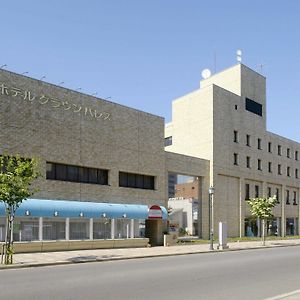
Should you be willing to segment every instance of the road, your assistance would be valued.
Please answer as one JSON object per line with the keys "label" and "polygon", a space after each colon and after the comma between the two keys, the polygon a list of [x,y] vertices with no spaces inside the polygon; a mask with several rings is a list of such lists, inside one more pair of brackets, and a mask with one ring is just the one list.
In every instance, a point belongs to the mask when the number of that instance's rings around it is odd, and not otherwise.
{"label": "road", "polygon": [[20,299],[24,300],[47,299],[57,300],[96,299],[114,300],[153,299],[161,300],[168,299],[172,300],[203,299],[207,300],[212,299],[263,299],[299,289],[300,285],[300,247],[289,247],[258,250],[237,251],[151,258],[69,265],[9,270],[0,270],[0,299]]}

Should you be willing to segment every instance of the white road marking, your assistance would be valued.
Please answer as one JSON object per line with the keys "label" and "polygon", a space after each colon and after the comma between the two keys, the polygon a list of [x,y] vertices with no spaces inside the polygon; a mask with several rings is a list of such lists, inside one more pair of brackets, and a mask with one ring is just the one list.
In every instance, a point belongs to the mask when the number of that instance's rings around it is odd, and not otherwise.
{"label": "white road marking", "polygon": [[[263,300],[275,300],[287,298],[287,297],[299,294],[299,300],[300,298],[300,289],[287,293],[275,296],[276,297],[267,298]],[[295,297],[294,299],[296,299]]]}

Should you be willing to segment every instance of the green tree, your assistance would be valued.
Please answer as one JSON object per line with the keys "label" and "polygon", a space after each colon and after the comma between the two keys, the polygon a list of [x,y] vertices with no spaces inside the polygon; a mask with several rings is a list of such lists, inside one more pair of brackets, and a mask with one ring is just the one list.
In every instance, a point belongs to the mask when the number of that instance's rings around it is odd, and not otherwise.
{"label": "green tree", "polygon": [[276,196],[272,196],[274,197],[264,198],[252,198],[248,200],[247,201],[250,207],[251,214],[256,217],[262,220],[262,245],[265,246],[265,232],[266,220],[272,218],[273,214],[272,210],[278,203]]}
{"label": "green tree", "polygon": [[20,156],[1,155],[0,158],[0,201],[4,202],[6,213],[6,234],[4,248],[4,264],[13,264],[13,224],[16,211],[20,204],[29,197],[32,196],[35,191],[31,186],[33,180],[37,178],[40,174],[38,170],[38,160],[34,158],[28,159],[21,158]]}

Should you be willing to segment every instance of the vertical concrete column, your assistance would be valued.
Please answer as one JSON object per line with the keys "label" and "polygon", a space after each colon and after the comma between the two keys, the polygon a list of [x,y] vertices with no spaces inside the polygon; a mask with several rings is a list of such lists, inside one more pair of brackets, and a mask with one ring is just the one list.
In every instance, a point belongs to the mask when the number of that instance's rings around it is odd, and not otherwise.
{"label": "vertical concrete column", "polygon": [[244,229],[245,209],[245,182],[244,178],[240,177],[239,180],[239,237],[241,237],[245,235]]}
{"label": "vertical concrete column", "polygon": [[89,223],[89,239],[92,240],[93,240],[93,218],[90,218]]}
{"label": "vertical concrete column", "polygon": [[114,239],[115,237],[115,219],[112,219],[111,222],[111,239]]}
{"label": "vertical concrete column", "polygon": [[261,197],[263,197],[267,198],[268,194],[267,196],[267,184],[264,180],[262,183],[262,192]]}
{"label": "vertical concrete column", "polygon": [[131,225],[130,238],[134,238],[134,236],[135,222],[134,221],[136,220],[132,219],[131,220]]}
{"label": "vertical concrete column", "polygon": [[286,228],[285,211],[285,196],[286,186],[284,185],[282,185],[281,196],[281,236],[284,237],[286,232]]}
{"label": "vertical concrete column", "polygon": [[39,241],[42,241],[43,239],[43,217],[39,217],[39,231],[38,233],[39,237]]}
{"label": "vertical concrete column", "polygon": [[65,239],[68,240],[69,240],[70,234],[70,219],[68,218],[66,218],[65,223]]}

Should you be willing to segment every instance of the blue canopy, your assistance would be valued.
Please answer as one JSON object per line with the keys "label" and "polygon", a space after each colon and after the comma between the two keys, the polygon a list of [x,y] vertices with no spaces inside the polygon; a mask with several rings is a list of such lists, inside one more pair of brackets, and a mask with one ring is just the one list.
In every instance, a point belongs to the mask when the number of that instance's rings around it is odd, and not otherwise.
{"label": "blue canopy", "polygon": [[[148,219],[149,208],[147,205],[127,204],[100,203],[92,202],[73,201],[57,200],[29,199],[24,201],[19,207],[16,212],[17,217],[31,216],[32,217],[48,217],[77,218],[81,217],[88,218],[99,218],[104,217],[112,219],[122,218],[137,219]],[[0,216],[5,216],[5,206],[3,202],[0,202]],[[165,207],[161,206],[162,212],[162,217],[165,221],[167,218],[167,211]]]}

